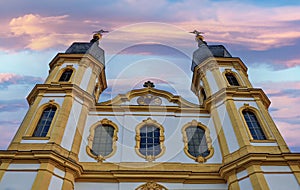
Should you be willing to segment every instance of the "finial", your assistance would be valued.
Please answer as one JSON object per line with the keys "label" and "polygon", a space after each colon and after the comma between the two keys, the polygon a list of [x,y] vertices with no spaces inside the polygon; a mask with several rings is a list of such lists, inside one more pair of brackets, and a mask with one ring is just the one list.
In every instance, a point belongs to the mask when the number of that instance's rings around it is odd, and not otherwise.
{"label": "finial", "polygon": [[98,31],[94,31],[93,34],[93,40],[92,38],[91,42],[95,42],[101,39],[102,38],[102,34],[104,33],[108,33],[110,31],[106,31],[102,29]]}
{"label": "finial", "polygon": [[193,31],[189,33],[191,33],[195,34],[195,38],[197,42],[199,40],[204,41],[204,37],[200,34],[205,34],[202,32],[200,32],[196,30]]}
{"label": "finial", "polygon": [[148,81],[144,83],[143,87],[148,87],[152,88],[155,87],[154,83],[150,81]]}
{"label": "finial", "polygon": [[195,39],[198,43],[198,47],[199,47],[204,44],[204,45],[208,45],[207,44],[204,40],[204,37],[200,34],[205,34],[202,32],[200,32],[196,30],[193,31],[189,33],[191,33],[195,34]]}

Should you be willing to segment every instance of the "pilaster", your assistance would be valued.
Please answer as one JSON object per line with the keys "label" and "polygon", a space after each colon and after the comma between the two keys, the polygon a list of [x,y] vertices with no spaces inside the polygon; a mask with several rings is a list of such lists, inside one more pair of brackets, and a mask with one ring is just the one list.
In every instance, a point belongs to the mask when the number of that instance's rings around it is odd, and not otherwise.
{"label": "pilaster", "polygon": [[19,128],[11,143],[8,148],[8,150],[11,150],[14,143],[20,143],[22,139],[22,138],[25,134],[27,129],[28,129],[31,124],[32,121],[35,116],[36,112],[38,109],[40,103],[43,97],[41,96],[43,95],[38,95],[35,99],[32,105],[30,105],[29,110],[25,116],[24,119]]}
{"label": "pilaster", "polygon": [[2,159],[0,165],[0,183],[2,179],[2,178],[10,164],[12,160],[13,159]]}
{"label": "pilaster", "polygon": [[50,142],[54,142],[58,144],[60,144],[62,140],[67,123],[70,116],[70,114],[72,107],[74,99],[73,99],[72,95],[66,95],[60,110],[56,121],[54,121],[55,123],[52,132],[50,136]]}
{"label": "pilaster", "polygon": [[51,165],[53,164],[48,161],[50,160],[46,160],[41,163],[40,168],[37,173],[37,175],[33,184],[32,189],[33,190],[48,190],[49,184],[50,186],[51,179],[53,175],[54,167],[55,169],[54,165]]}
{"label": "pilaster", "polygon": [[233,171],[229,173],[227,178],[228,190],[240,190],[239,184],[237,178],[237,177],[234,171]]}
{"label": "pilaster", "polygon": [[281,151],[286,153],[290,152],[290,151],[285,141],[279,131],[270,115],[266,108],[263,104],[260,99],[256,98],[255,100],[257,105],[262,113],[263,117],[265,118],[268,125],[268,127],[271,131],[274,136]]}
{"label": "pilaster", "polygon": [[62,190],[73,190],[74,188],[75,178],[72,170],[71,170],[67,168],[66,168],[64,180],[63,181]]}
{"label": "pilaster", "polygon": [[269,190],[269,187],[267,183],[263,173],[261,169],[260,165],[250,165],[247,169],[249,176],[253,189],[258,190]]}
{"label": "pilaster", "polygon": [[230,119],[233,129],[236,135],[239,146],[239,147],[243,147],[249,145],[250,145],[249,138],[248,138],[245,130],[244,129],[243,124],[240,119],[240,115],[239,114],[232,98],[227,98],[227,101],[225,102],[226,108],[226,110]]}
{"label": "pilaster", "polygon": [[[79,116],[76,130],[72,146],[71,151],[72,152],[77,155],[78,155],[80,150],[80,146],[82,142],[82,137],[86,121],[88,114],[88,110],[89,106],[85,103],[84,103],[81,110],[80,114],[80,118]],[[78,156],[77,158],[74,159],[78,159]]]}
{"label": "pilaster", "polygon": [[220,146],[222,154],[223,157],[229,154],[229,149],[227,143],[227,141],[224,134],[224,129],[223,131],[221,120],[215,105],[212,105],[211,108],[211,116],[213,120],[215,128],[217,135],[217,136]]}

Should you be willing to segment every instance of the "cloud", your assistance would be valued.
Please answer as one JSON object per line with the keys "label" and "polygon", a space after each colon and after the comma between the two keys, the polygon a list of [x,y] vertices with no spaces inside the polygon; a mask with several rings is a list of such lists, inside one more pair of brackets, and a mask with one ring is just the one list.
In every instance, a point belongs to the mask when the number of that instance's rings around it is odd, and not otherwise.
{"label": "cloud", "polygon": [[74,32],[73,23],[68,19],[69,15],[65,15],[44,17],[38,14],[27,14],[16,18],[12,18],[9,24],[11,34],[9,37],[17,39],[21,41],[25,41],[26,43],[25,49],[26,48],[33,50],[42,50],[54,47],[61,46],[65,46],[71,44],[75,39],[77,40],[84,39],[87,35]]}
{"label": "cloud", "polygon": [[24,109],[28,108],[28,105],[25,99],[15,99],[13,100],[0,100],[0,112],[15,112],[19,109]]}
{"label": "cloud", "polygon": [[300,58],[293,58],[295,59],[281,60],[276,60],[278,61],[274,60],[275,65],[276,64],[279,64],[284,66],[288,68],[299,66],[300,66]]}
{"label": "cloud", "polygon": [[10,143],[18,128],[20,124],[20,122],[18,121],[0,121],[0,132],[1,136],[0,141],[0,150],[2,149],[6,149],[9,144]]}
{"label": "cloud", "polygon": [[[216,1],[205,0],[200,3],[196,0],[178,1],[150,1],[142,0],[138,1],[130,0],[119,0],[99,5],[91,4],[92,8],[87,5],[80,7],[84,10],[90,10],[83,14],[71,11],[67,14],[59,15],[42,16],[41,14],[28,14],[10,19],[9,26],[11,34],[9,38],[17,38],[22,42],[26,41],[26,48],[34,50],[41,50],[58,46],[68,46],[72,41],[85,40],[89,39],[88,35],[97,27],[101,26],[111,30],[118,30],[114,38],[120,38],[119,42],[129,40],[133,42],[137,39],[152,41],[156,39],[157,35],[172,39],[175,43],[180,44],[187,39],[193,37],[184,36],[171,28],[171,30],[161,28],[157,30],[154,28],[142,26],[131,27],[132,31],[121,32],[120,28],[129,24],[144,22],[165,22],[176,26],[188,31],[196,29],[202,30],[209,41],[221,43],[229,43],[239,45],[254,50],[264,50],[276,47],[286,46],[295,44],[294,39],[300,38],[300,30],[295,22],[299,21],[300,17],[298,13],[300,9],[300,5],[290,6],[271,7],[265,6],[256,6],[248,2],[232,1]],[[152,35],[146,34],[147,31],[151,31]],[[96,17],[97,13],[100,17]]]}
{"label": "cloud", "polygon": [[41,77],[25,76],[19,75],[12,73],[0,73],[0,89],[5,89],[9,86],[11,85],[22,84],[34,84],[43,82],[43,79]]}
{"label": "cloud", "polygon": [[275,123],[276,123],[278,128],[280,132],[284,138],[286,142],[289,146],[295,147],[295,146],[299,147],[299,141],[300,127],[299,123],[297,124],[292,124],[275,119]]}
{"label": "cloud", "polygon": [[58,25],[64,24],[67,22],[66,19],[68,15],[57,16],[45,17],[41,17],[40,15],[36,14],[28,14],[23,16],[15,18],[12,19],[9,24],[11,31],[13,34],[18,36],[26,34],[29,35],[39,35],[41,34],[46,35],[51,33],[54,28]]}
{"label": "cloud", "polygon": [[259,84],[267,94],[271,101],[271,106],[269,109],[270,113],[281,133],[284,138],[289,146],[296,147],[300,147],[299,141],[300,127],[300,115],[299,111],[300,103],[300,81],[295,81],[293,82],[265,82]]}

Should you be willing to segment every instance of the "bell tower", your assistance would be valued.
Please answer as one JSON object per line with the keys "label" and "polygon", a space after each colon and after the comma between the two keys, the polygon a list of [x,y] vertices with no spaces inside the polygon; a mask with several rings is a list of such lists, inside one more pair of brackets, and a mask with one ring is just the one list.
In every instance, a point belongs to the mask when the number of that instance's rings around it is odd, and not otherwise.
{"label": "bell tower", "polygon": [[[240,58],[231,56],[224,46],[220,45],[207,45],[202,35],[196,33],[196,40],[198,43],[198,49],[194,51],[193,56],[192,68],[193,76],[191,89],[199,99],[199,103],[205,107],[211,113],[211,117],[215,125],[222,152],[224,166],[221,170],[222,175],[228,180],[228,185],[229,189],[244,189],[245,187],[241,186],[238,177],[241,170],[248,175],[254,189],[269,189],[267,182],[262,174],[263,170],[260,164],[257,163],[251,166],[242,168],[236,167],[242,158],[251,155],[251,159],[255,159],[260,160],[261,154],[281,155],[290,152],[283,138],[277,128],[268,111],[270,101],[262,89],[254,88],[248,78],[247,68]],[[235,166],[231,165],[232,162],[237,162]]]}
{"label": "bell tower", "polygon": [[[88,109],[96,104],[102,91],[106,89],[107,86],[105,74],[105,67],[104,50],[99,47],[99,41],[101,38],[101,33],[95,33],[91,42],[75,42],[63,53],[58,53],[49,64],[50,68],[48,76],[43,84],[37,84],[27,97],[30,107],[20,127],[7,150],[20,154],[25,151],[30,151],[31,155],[25,155],[30,159],[38,154],[43,157],[53,156],[55,164],[51,162],[42,163],[35,166],[38,171],[32,185],[32,189],[43,189],[49,186],[49,188],[53,186],[51,179],[52,173],[58,172],[60,177],[64,179],[62,189],[73,189],[73,174],[68,172],[68,166],[63,167],[59,164],[57,164],[59,158],[55,152],[65,155],[71,160],[78,160],[78,152],[82,137],[83,128],[88,114]],[[43,152],[37,153],[41,150],[48,150]],[[60,165],[60,168],[55,166]]]}

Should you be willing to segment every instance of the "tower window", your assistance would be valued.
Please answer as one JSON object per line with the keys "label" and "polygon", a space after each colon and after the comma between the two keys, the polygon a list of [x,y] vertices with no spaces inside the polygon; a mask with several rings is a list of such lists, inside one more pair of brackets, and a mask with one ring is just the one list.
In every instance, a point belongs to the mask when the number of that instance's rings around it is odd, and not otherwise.
{"label": "tower window", "polygon": [[211,142],[211,139],[209,135],[209,130],[204,126],[200,123],[199,124],[196,120],[192,120],[194,121],[190,122],[184,126],[182,130],[183,134],[183,138],[185,145],[184,150],[187,155],[188,156],[198,162],[203,162],[213,155],[213,150]]}
{"label": "tower window", "polygon": [[153,120],[149,118],[148,119],[143,121],[142,123],[137,126],[136,131],[137,132],[136,137],[136,151],[138,155],[144,158],[148,161],[152,161],[161,156],[164,152],[165,148],[163,144],[164,138],[164,134],[163,136],[164,131],[163,127],[154,120]]}
{"label": "tower window", "polygon": [[259,122],[258,122],[257,118],[253,112],[251,111],[245,110],[241,112],[243,113],[243,115],[248,127],[253,139],[256,140],[266,140],[266,137]]}
{"label": "tower window", "polygon": [[98,161],[101,162],[107,158],[113,155],[116,150],[116,145],[118,128],[116,124],[106,118],[102,120],[93,125],[90,129],[90,134],[88,138],[88,145],[86,149],[88,155],[92,157]]}
{"label": "tower window", "polygon": [[62,74],[59,80],[61,82],[68,82],[70,79],[72,75],[73,71],[72,69],[66,69]]}
{"label": "tower window", "polygon": [[55,114],[57,108],[55,106],[51,106],[44,109],[44,110],[39,120],[36,128],[33,134],[33,137],[46,137],[47,134],[51,125],[53,118]]}
{"label": "tower window", "polygon": [[231,86],[239,86],[239,84],[235,76],[231,73],[226,73],[225,75],[228,82]]}
{"label": "tower window", "polygon": [[113,127],[109,125],[100,125],[95,128],[93,143],[92,146],[92,153],[96,155],[96,156],[100,155],[105,156],[109,155],[113,150],[112,145],[113,147],[113,143],[114,127]]}

